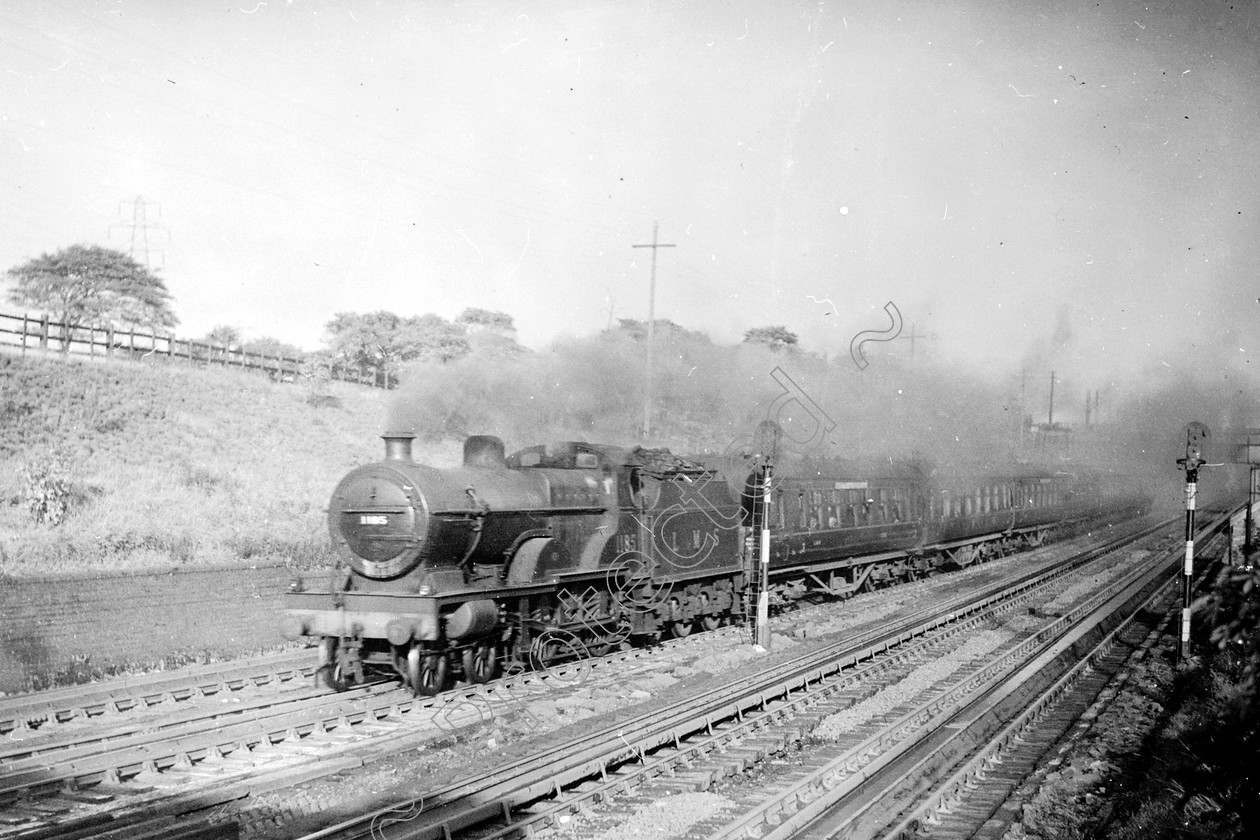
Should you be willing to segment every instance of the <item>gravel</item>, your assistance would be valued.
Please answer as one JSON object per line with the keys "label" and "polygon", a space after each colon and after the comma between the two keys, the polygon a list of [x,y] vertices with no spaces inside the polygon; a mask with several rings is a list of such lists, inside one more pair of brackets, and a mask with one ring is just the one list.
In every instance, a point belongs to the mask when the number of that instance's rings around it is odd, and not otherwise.
{"label": "gravel", "polygon": [[879,716],[887,714],[897,707],[911,701],[922,692],[957,672],[976,659],[985,656],[1008,641],[1013,635],[1007,631],[984,630],[969,638],[955,649],[918,667],[904,678],[846,709],[825,718],[813,732],[814,737],[824,740],[836,740],[860,726]]}
{"label": "gravel", "polygon": [[[595,840],[665,840],[683,835],[692,827],[733,804],[725,797],[709,793],[682,793],[665,797],[638,809],[621,825],[597,835]],[[557,837],[565,837],[562,831]]]}
{"label": "gravel", "polygon": [[[644,713],[752,669],[758,669],[833,637],[887,622],[899,611],[919,608],[926,599],[941,599],[1001,577],[1011,564],[1026,565],[1026,556],[997,560],[967,570],[856,596],[843,602],[808,606],[774,618],[770,652],[759,652],[751,646],[748,631],[720,631],[695,635],[678,644],[657,648],[635,665],[589,668],[581,680],[561,692],[521,697],[517,708],[503,715],[486,716],[478,728],[461,732],[447,744],[389,757],[346,775],[308,783],[300,788],[260,795],[223,809],[222,817],[239,820],[244,840],[280,840],[329,822],[320,812],[364,812],[441,786],[458,777],[537,754],[543,744],[562,741],[607,722],[606,714]],[[1001,643],[1006,634],[990,630],[974,636],[948,656],[924,667],[932,669],[902,687],[908,696],[918,680],[929,682]],[[671,825],[673,820],[700,820],[701,809],[678,806],[690,802],[679,795],[663,800],[670,808],[644,807],[644,818],[656,817],[659,826]],[[721,797],[697,793],[697,803],[717,803]],[[896,693],[885,691],[878,704],[895,703]]]}

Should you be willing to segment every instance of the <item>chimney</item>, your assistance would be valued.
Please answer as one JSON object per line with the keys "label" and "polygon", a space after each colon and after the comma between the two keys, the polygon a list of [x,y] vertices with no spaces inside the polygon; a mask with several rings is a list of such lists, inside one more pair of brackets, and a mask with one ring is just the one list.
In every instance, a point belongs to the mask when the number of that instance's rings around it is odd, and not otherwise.
{"label": "chimney", "polygon": [[381,436],[385,442],[385,460],[390,461],[403,461],[412,462],[412,442],[417,435],[410,432],[387,432]]}

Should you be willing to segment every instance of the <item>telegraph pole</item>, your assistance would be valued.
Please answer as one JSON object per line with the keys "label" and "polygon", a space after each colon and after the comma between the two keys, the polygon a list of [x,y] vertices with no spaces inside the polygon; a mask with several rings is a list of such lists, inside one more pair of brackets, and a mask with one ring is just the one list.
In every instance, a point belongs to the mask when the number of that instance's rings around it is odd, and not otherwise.
{"label": "telegraph pole", "polygon": [[1052,371],[1050,377],[1050,390],[1049,401],[1048,422],[1048,426],[1053,427],[1054,397],[1055,380],[1056,376],[1054,371]]}
{"label": "telegraph pole", "polygon": [[1247,504],[1244,521],[1244,563],[1247,563],[1254,548],[1252,533],[1254,529],[1253,510],[1260,487],[1260,428],[1249,428],[1245,432],[1233,462],[1249,465]]}
{"label": "telegraph pole", "polygon": [[907,334],[895,336],[897,340],[908,340],[910,343],[910,361],[913,363],[915,359],[915,352],[916,340],[920,339],[931,340],[936,338],[935,334],[917,332],[917,325],[912,323],[909,331]]}
{"label": "telegraph pole", "polygon": [[658,222],[654,221],[653,238],[651,244],[634,244],[631,248],[652,248],[652,254],[649,296],[649,308],[647,330],[647,344],[645,370],[645,396],[643,434],[644,439],[650,438],[653,396],[652,384],[653,380],[654,311],[657,252],[658,248],[673,248],[675,244],[658,242]]}

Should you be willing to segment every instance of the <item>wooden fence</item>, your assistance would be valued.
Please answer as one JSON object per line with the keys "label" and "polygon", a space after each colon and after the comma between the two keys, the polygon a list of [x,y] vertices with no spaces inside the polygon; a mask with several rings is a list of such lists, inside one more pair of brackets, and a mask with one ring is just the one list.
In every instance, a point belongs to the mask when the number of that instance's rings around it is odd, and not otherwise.
{"label": "wooden fence", "polygon": [[123,330],[108,326],[73,326],[51,320],[50,316],[15,315],[0,313],[0,345],[25,353],[33,352],[92,357],[108,361],[115,358],[136,359],[159,359],[205,365],[219,365],[264,373],[279,381],[294,382],[301,378],[317,375],[370,386],[389,387],[388,377],[382,379],[376,368],[350,368],[339,365],[318,366],[302,359],[250,352],[246,350],[129,329]]}

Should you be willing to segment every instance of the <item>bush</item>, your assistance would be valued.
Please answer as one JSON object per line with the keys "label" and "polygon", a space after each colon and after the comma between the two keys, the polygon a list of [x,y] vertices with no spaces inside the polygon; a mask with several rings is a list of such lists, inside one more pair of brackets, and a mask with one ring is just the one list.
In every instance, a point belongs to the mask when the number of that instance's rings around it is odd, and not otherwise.
{"label": "bush", "polygon": [[56,446],[47,451],[43,456],[27,461],[20,470],[21,496],[23,502],[36,524],[60,525],[68,514],[73,491],[68,463],[70,454],[63,446]]}

